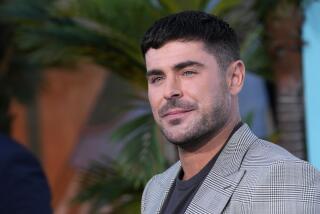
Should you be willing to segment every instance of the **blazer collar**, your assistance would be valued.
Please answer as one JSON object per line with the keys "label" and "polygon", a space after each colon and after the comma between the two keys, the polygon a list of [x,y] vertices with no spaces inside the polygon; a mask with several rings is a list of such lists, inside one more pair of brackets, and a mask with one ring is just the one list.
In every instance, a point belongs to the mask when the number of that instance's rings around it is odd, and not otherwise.
{"label": "blazer collar", "polygon": [[195,211],[203,213],[222,213],[227,204],[229,200],[242,178],[246,171],[240,169],[242,161],[251,144],[258,139],[251,131],[248,125],[244,124],[236,131],[227,143],[227,144],[219,156],[215,164],[198,190],[196,194],[190,204],[186,212],[187,213],[195,213]]}
{"label": "blazer collar", "polygon": [[[240,169],[241,164],[244,157],[250,146],[257,138],[251,131],[247,124],[243,124],[232,136],[227,143],[227,144],[221,152],[215,164],[198,190],[186,211],[186,213],[221,213],[227,204],[235,189],[238,185],[246,171]],[[181,163],[179,161],[162,174],[161,180],[159,182],[160,191],[157,200],[158,203],[154,203],[153,212],[151,213],[159,213],[171,187],[177,175],[181,168]]]}

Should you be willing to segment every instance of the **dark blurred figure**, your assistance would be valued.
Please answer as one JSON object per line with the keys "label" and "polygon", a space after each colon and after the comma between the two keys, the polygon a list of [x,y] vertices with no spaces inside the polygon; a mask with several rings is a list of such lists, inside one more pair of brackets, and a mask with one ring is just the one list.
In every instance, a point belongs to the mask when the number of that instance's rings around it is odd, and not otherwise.
{"label": "dark blurred figure", "polygon": [[1,61],[0,78],[0,213],[3,214],[30,214],[43,214],[52,213],[50,202],[51,198],[48,183],[41,167],[37,160],[29,151],[9,137],[10,129],[10,123],[9,106],[11,98],[10,87],[11,87],[7,79],[7,72],[3,65],[3,60],[8,42],[6,40],[5,31],[2,31],[0,41],[0,57]]}
{"label": "dark blurred figure", "polygon": [[50,194],[48,184],[38,161],[24,148],[5,135],[0,134],[0,213],[5,214],[23,213],[38,214],[43,214],[52,213],[50,203]]}

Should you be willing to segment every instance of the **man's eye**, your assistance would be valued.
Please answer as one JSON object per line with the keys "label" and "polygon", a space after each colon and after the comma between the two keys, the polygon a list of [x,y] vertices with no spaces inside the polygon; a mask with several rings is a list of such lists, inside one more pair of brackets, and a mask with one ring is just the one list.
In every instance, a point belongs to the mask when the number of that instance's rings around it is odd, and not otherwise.
{"label": "man's eye", "polygon": [[150,83],[156,83],[162,80],[164,78],[161,76],[154,76],[156,77],[151,77],[150,79]]}
{"label": "man's eye", "polygon": [[184,71],[183,74],[183,76],[189,77],[194,75],[196,72],[192,71]]}

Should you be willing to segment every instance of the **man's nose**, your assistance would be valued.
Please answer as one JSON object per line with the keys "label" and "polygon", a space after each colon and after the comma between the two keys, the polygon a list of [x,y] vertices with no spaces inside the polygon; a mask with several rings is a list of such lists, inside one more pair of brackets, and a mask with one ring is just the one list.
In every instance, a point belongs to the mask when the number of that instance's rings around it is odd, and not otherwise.
{"label": "man's nose", "polygon": [[164,95],[165,99],[173,99],[180,98],[183,94],[181,88],[180,82],[179,81],[175,79],[170,79],[172,80],[168,80],[166,84],[165,89]]}

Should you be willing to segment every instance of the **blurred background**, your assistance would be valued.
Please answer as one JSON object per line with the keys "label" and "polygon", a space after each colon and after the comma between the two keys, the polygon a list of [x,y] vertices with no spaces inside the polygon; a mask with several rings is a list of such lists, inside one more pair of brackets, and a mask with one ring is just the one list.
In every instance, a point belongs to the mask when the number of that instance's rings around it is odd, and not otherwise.
{"label": "blurred background", "polygon": [[259,137],[269,140],[284,147],[298,157],[311,162],[316,168],[320,169],[320,120],[319,116],[320,102],[320,65],[320,1],[313,0],[128,0],[0,0],[1,49],[0,58],[0,89],[8,91],[9,97],[0,99],[0,131],[5,132],[24,145],[39,158],[48,178],[53,198],[52,204],[56,214],[73,213],[140,213],[140,199],[144,185],[151,176],[163,170],[177,159],[176,149],[167,144],[154,123],[147,100],[144,62],[140,53],[139,44],[145,30],[157,19],[168,14],[185,10],[200,10],[220,16],[236,30],[241,44],[241,56],[247,67],[246,83],[240,95],[240,107],[243,120],[248,123]]}

